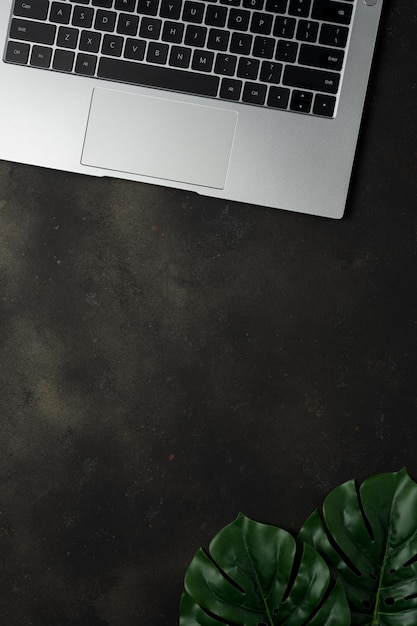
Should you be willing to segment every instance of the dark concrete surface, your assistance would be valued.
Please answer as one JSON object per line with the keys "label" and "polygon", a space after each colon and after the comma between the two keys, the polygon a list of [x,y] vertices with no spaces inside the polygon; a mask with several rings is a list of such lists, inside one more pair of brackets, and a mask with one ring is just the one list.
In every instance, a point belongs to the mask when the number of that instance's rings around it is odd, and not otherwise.
{"label": "dark concrete surface", "polygon": [[6,163],[0,163],[1,437],[0,536],[0,626],[160,626],[176,625],[184,572],[195,551],[241,511],[257,520],[295,530],[331,489],[345,480],[405,467],[417,479],[417,302],[416,291],[417,213],[417,36],[417,10],[413,0],[387,2],[347,215],[340,222],[206,199],[182,192],[119,181],[101,180]]}

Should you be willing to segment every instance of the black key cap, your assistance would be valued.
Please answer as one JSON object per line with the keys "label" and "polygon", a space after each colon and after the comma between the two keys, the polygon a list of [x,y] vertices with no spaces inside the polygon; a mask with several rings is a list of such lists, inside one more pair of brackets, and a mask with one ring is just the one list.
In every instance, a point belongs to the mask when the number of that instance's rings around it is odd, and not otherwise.
{"label": "black key cap", "polygon": [[217,94],[219,82],[219,77],[207,74],[178,70],[165,67],[154,66],[137,63],[104,57],[99,61],[98,76],[102,78],[134,84],[183,92],[198,95],[203,95],[215,97]]}
{"label": "black key cap", "polygon": [[255,39],[253,49],[253,55],[259,57],[269,59],[273,57],[275,45],[275,40],[270,38],[257,36]]}
{"label": "black key cap", "polygon": [[139,35],[144,38],[157,40],[159,38],[159,34],[161,29],[162,21],[157,19],[145,17],[142,19],[140,24]]}
{"label": "black key cap", "polygon": [[264,13],[253,13],[250,30],[251,32],[259,34],[269,35],[271,31],[273,19],[272,15]]}
{"label": "black key cap", "polygon": [[255,59],[242,57],[239,61],[238,66],[237,73],[237,77],[252,80],[256,80],[258,73],[260,62]]}
{"label": "black key cap", "polygon": [[167,44],[156,42],[151,41],[149,44],[146,58],[148,62],[155,63],[163,65],[166,63],[168,57],[169,47]]}
{"label": "black key cap", "polygon": [[309,113],[310,112],[313,95],[311,92],[300,91],[294,90],[292,94],[290,105],[291,110],[300,112]]}
{"label": "black key cap", "polygon": [[138,3],[137,12],[141,14],[152,15],[154,16],[157,15],[159,0],[139,0]]}
{"label": "black key cap", "polygon": [[240,0],[220,0],[220,4],[231,6],[239,6],[240,4]]}
{"label": "black key cap", "polygon": [[246,55],[250,54],[251,48],[252,46],[253,36],[248,34],[233,33],[231,40],[230,51],[233,53]]}
{"label": "black key cap", "polygon": [[185,39],[184,41],[186,45],[198,47],[203,47],[205,44],[206,36],[207,32],[207,28],[199,26],[188,25],[186,31]]}
{"label": "black key cap", "polygon": [[341,26],[335,26],[327,24],[323,24],[320,33],[319,42],[325,45],[333,46],[343,48],[346,46],[348,35],[348,28]]}
{"label": "black key cap", "polygon": [[160,16],[166,18],[174,20],[178,20],[180,16],[182,5],[182,0],[162,0],[161,5],[160,12]]}
{"label": "black key cap", "polygon": [[229,38],[229,34],[226,30],[214,29],[210,29],[208,38],[207,47],[214,50],[222,51],[226,51],[228,47]]}
{"label": "black key cap", "polygon": [[315,0],[312,12],[312,18],[334,23],[343,24],[350,24],[353,9],[352,5],[348,5],[344,2],[339,2],[332,0]]}
{"label": "black key cap", "polygon": [[59,2],[53,2],[51,6],[50,16],[49,17],[50,21],[57,23],[64,24],[68,24],[70,20],[71,9],[70,5]]}
{"label": "black key cap", "polygon": [[282,68],[283,67],[281,63],[276,63],[267,61],[263,61],[260,74],[260,80],[268,83],[272,83],[279,84],[280,80],[281,80]]}
{"label": "black key cap", "polygon": [[313,113],[319,115],[327,117],[333,117],[336,101],[336,97],[332,96],[320,94],[316,94],[313,107]]}
{"label": "black key cap", "polygon": [[7,46],[5,58],[7,62],[22,64],[26,64],[28,60],[29,56],[30,47],[27,43],[13,42],[9,42]]}
{"label": "black key cap", "polygon": [[326,92],[336,94],[338,89],[340,78],[339,74],[323,71],[290,65],[287,65],[284,71],[283,82],[284,85],[306,89]]}
{"label": "black key cap", "polygon": [[88,76],[94,76],[97,61],[97,57],[82,53],[78,53],[75,68],[76,73]]}
{"label": "black key cap", "polygon": [[142,61],[144,58],[146,43],[142,40],[128,38],[126,41],[124,55],[126,58],[131,59],[137,61]]}
{"label": "black key cap", "polygon": [[59,47],[66,48],[75,49],[77,44],[79,31],[75,29],[71,28],[64,27],[60,27],[59,30],[57,40],[57,44]]}
{"label": "black key cap", "polygon": [[296,23],[296,21],[294,18],[290,18],[278,16],[275,21],[274,28],[273,32],[275,36],[292,39],[294,35]]}
{"label": "black key cap", "polygon": [[185,69],[189,67],[191,56],[191,49],[178,46],[172,46],[169,60],[169,64],[174,67],[179,67]]}
{"label": "black key cap", "polygon": [[298,49],[299,44],[293,41],[279,40],[277,46],[275,58],[280,61],[284,61],[290,63],[294,63],[296,59],[297,55]]}
{"label": "black key cap", "polygon": [[205,8],[204,4],[200,2],[196,2],[186,1],[184,5],[183,15],[182,16],[183,20],[187,22],[198,23],[196,24],[202,23],[204,14],[204,10]]}
{"label": "black key cap", "polygon": [[310,10],[311,0],[290,0],[288,11],[290,15],[293,15],[301,17],[308,17]]}
{"label": "black key cap", "polygon": [[54,70],[65,72],[71,72],[72,70],[75,55],[74,52],[67,50],[63,50],[57,49],[55,52],[52,66]]}
{"label": "black key cap", "polygon": [[184,30],[184,25],[178,22],[174,22],[166,21],[164,24],[162,35],[162,40],[173,43],[181,43],[182,41]]}
{"label": "black key cap", "polygon": [[115,0],[115,3],[114,8],[118,10],[125,11],[133,12],[135,8],[136,4],[136,0]]}
{"label": "black key cap", "polygon": [[280,13],[284,14],[286,12],[287,4],[288,0],[267,0],[266,5],[266,10],[274,13]]}
{"label": "black key cap", "polygon": [[94,10],[90,7],[83,7],[75,6],[72,21],[72,25],[78,27],[86,28],[87,29],[91,28],[93,21]]}
{"label": "black key cap", "polygon": [[14,7],[13,14],[20,17],[24,17],[34,19],[42,20],[46,20],[48,12],[49,6],[49,0],[31,0],[29,3],[28,0],[16,0]]}
{"label": "black key cap", "polygon": [[344,54],[343,50],[303,44],[301,47],[298,62],[302,65],[306,65],[324,69],[341,70],[343,64]]}
{"label": "black key cap", "polygon": [[237,57],[232,55],[222,54],[217,54],[216,60],[214,69],[215,73],[222,75],[230,76],[234,75],[237,61]]}
{"label": "black key cap", "polygon": [[[94,6],[104,8],[112,8],[112,6],[113,0],[92,0],[93,7]],[[84,3],[86,2],[83,0],[83,4]]]}
{"label": "black key cap", "polygon": [[252,104],[263,105],[265,101],[267,89],[266,85],[257,84],[248,82],[249,83],[245,83],[242,98],[243,101]]}
{"label": "black key cap", "polygon": [[281,109],[286,109],[288,105],[290,94],[290,90],[285,88],[279,87],[271,87],[268,95],[267,104],[268,106]]}
{"label": "black key cap", "polygon": [[227,10],[225,7],[209,5],[207,8],[205,23],[210,26],[215,26],[220,28],[225,26],[227,15]]}
{"label": "black key cap", "polygon": [[242,6],[245,8],[252,9],[260,11],[262,11],[264,6],[264,0],[243,0]]}
{"label": "black key cap", "polygon": [[224,78],[223,77],[219,94],[221,98],[235,101],[239,100],[242,87],[242,81],[237,80],[228,78]]}
{"label": "black key cap", "polygon": [[206,72],[210,72],[212,68],[213,64],[214,57],[214,53],[209,51],[204,51],[196,50],[193,55],[192,63],[191,65],[192,69],[199,71]]}
{"label": "black key cap", "polygon": [[35,43],[45,44],[49,45],[53,44],[55,38],[56,26],[50,24],[46,24],[38,22],[21,20],[22,19],[13,19],[11,25],[10,34],[11,38],[21,40],[29,41]]}
{"label": "black key cap", "polygon": [[96,14],[95,22],[94,27],[98,30],[107,32],[111,32],[114,30],[116,22],[116,13],[102,10],[98,10]]}
{"label": "black key cap", "polygon": [[300,20],[298,24],[296,37],[298,41],[299,40],[314,43],[317,39],[319,27],[319,23],[305,20]]}
{"label": "black key cap", "polygon": [[116,30],[118,34],[123,34],[133,36],[135,36],[137,33],[139,21],[139,17],[135,15],[124,14],[120,14]]}
{"label": "black key cap", "polygon": [[233,29],[231,30],[245,31],[249,28],[250,15],[251,15],[249,11],[242,10],[236,9],[231,9],[229,15],[228,24],[228,28]]}
{"label": "black key cap", "polygon": [[51,60],[52,54],[52,48],[48,48],[41,46],[37,46],[33,46],[31,57],[30,60],[30,65],[43,68],[49,68]]}
{"label": "black key cap", "polygon": [[82,31],[79,44],[79,49],[86,52],[95,53],[99,51],[101,40],[101,34],[93,31]]}

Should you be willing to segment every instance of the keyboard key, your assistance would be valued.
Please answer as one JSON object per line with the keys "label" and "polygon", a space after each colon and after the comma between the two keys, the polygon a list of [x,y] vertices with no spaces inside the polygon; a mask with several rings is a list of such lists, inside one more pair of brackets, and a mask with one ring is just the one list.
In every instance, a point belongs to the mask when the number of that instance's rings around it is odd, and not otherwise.
{"label": "keyboard key", "polygon": [[60,2],[52,2],[51,9],[49,18],[51,22],[63,24],[67,24],[70,22],[71,6]]}
{"label": "keyboard key", "polygon": [[149,15],[156,16],[158,11],[159,0],[138,0],[137,13]]}
{"label": "keyboard key", "polygon": [[348,28],[341,26],[336,26],[325,24],[323,24],[320,33],[319,42],[326,45],[343,48],[346,46],[349,30],[348,32]]}
{"label": "keyboard key", "polygon": [[169,60],[169,64],[174,67],[184,68],[185,69],[189,67],[191,56],[191,49],[178,46],[172,46],[170,55]]}
{"label": "keyboard key", "polygon": [[350,23],[353,9],[352,5],[347,5],[346,2],[338,2],[334,0],[315,0],[312,12],[312,18],[335,23],[348,25]]}
{"label": "keyboard key", "polygon": [[336,97],[332,96],[320,94],[316,94],[313,107],[313,113],[317,115],[321,115],[327,117],[333,117],[336,101]]}
{"label": "keyboard key", "polygon": [[112,6],[113,0],[92,0],[92,5],[96,7],[107,8],[112,8]]}
{"label": "keyboard key", "polygon": [[290,94],[290,90],[282,87],[271,87],[268,94],[267,105],[274,108],[286,109],[288,105]]}
{"label": "keyboard key", "polygon": [[26,0],[16,0],[14,6],[13,14],[16,16],[23,17],[40,20],[46,20],[48,12],[49,6],[49,0],[32,0],[29,2]]}
{"label": "keyboard key", "polygon": [[326,92],[336,94],[338,89],[340,78],[339,74],[289,65],[287,65],[284,71],[283,82],[284,85],[300,88]]}
{"label": "keyboard key", "polygon": [[297,56],[299,44],[294,41],[279,40],[277,46],[275,58],[280,61],[291,63],[295,62]]}
{"label": "keyboard key", "polygon": [[145,17],[141,21],[139,32],[139,35],[144,38],[149,39],[157,40],[159,38],[162,22],[161,20]]}
{"label": "keyboard key", "polygon": [[243,0],[242,6],[245,8],[252,9],[260,11],[262,11],[264,6],[264,0]]}
{"label": "keyboard key", "polygon": [[282,69],[283,67],[281,63],[270,62],[268,61],[263,61],[262,63],[260,75],[260,80],[268,83],[272,83],[279,84],[281,79]]}
{"label": "keyboard key", "polygon": [[206,72],[210,72],[212,68],[213,64],[214,57],[214,53],[208,51],[204,51],[196,50],[193,55],[192,63],[191,65],[192,69],[199,71]]}
{"label": "keyboard key", "polygon": [[319,24],[316,22],[304,20],[299,20],[296,35],[296,39],[299,40],[314,43],[317,39],[319,27]]}
{"label": "keyboard key", "polygon": [[137,61],[143,61],[144,57],[146,45],[145,41],[136,39],[128,38],[125,45],[124,56],[129,59]]}
{"label": "keyboard key", "polygon": [[125,11],[133,12],[135,9],[136,4],[136,0],[115,0],[115,3],[114,8],[118,10]]}
{"label": "keyboard key", "polygon": [[101,48],[101,52],[109,56],[113,56],[120,57],[122,53],[124,42],[124,38],[114,35],[110,34],[106,34],[103,39],[102,47]]}
{"label": "keyboard key", "polygon": [[26,64],[28,60],[29,56],[30,48],[29,44],[18,42],[9,42],[7,46],[5,58],[7,62],[22,64]]}
{"label": "keyboard key", "polygon": [[229,39],[229,34],[227,31],[218,29],[210,29],[207,43],[207,47],[214,50],[222,51],[226,51],[228,47]]}
{"label": "keyboard key", "polygon": [[134,37],[137,33],[139,22],[139,17],[135,15],[125,14],[121,13],[119,17],[116,29],[116,32],[120,34],[133,36]]}
{"label": "keyboard key", "polygon": [[272,27],[273,20],[273,16],[265,13],[253,13],[250,29],[250,31],[254,33],[259,34],[269,35],[271,31]]}
{"label": "keyboard key", "polygon": [[174,22],[166,21],[163,28],[162,37],[163,40],[172,43],[181,43],[182,41],[184,30],[184,25],[178,22]]}
{"label": "keyboard key", "polygon": [[82,31],[80,38],[79,45],[79,49],[86,52],[95,53],[99,51],[101,40],[101,34],[93,31]]}
{"label": "keyboard key", "polygon": [[72,21],[72,25],[78,27],[86,28],[87,29],[91,28],[93,21],[94,12],[92,8],[88,7],[83,7],[75,6]]}
{"label": "keyboard key", "polygon": [[49,68],[51,60],[52,54],[52,48],[34,45],[33,47],[30,61],[30,65],[42,68]]}
{"label": "keyboard key", "polygon": [[250,54],[252,46],[253,39],[253,35],[247,34],[233,33],[231,38],[230,51],[233,53],[246,55]]}
{"label": "keyboard key", "polygon": [[116,19],[116,13],[108,11],[98,10],[96,16],[94,26],[96,30],[102,31],[111,32],[115,29]]}
{"label": "keyboard key", "polygon": [[271,12],[274,13],[280,13],[284,14],[286,12],[288,0],[267,0],[266,3],[266,10]]}
{"label": "keyboard key", "polygon": [[290,106],[290,110],[306,113],[310,112],[313,96],[311,92],[300,91],[294,90],[291,97]]}
{"label": "keyboard key", "polygon": [[250,12],[245,10],[231,9],[229,15],[228,24],[228,28],[233,30],[244,31],[248,30],[250,18]]}
{"label": "keyboard key", "polygon": [[216,96],[219,84],[219,77],[207,74],[179,70],[166,67],[149,65],[105,57],[101,57],[98,70],[98,76],[102,78],[145,86],[177,91],[197,95]]}
{"label": "keyboard key", "polygon": [[341,70],[342,68],[344,56],[344,51],[339,49],[325,48],[327,47],[304,44],[301,47],[298,62],[302,65],[306,65],[325,69],[336,70]]}
{"label": "keyboard key", "polygon": [[263,105],[265,101],[267,89],[266,85],[247,82],[249,83],[245,83],[242,98],[243,101],[249,103],[259,105]]}
{"label": "keyboard key", "polygon": [[182,18],[185,22],[190,22],[199,24],[202,23],[204,14],[205,7],[203,3],[197,2],[186,1],[184,5],[183,13]]}
{"label": "keyboard key", "polygon": [[300,17],[308,17],[310,10],[311,4],[311,0],[290,0],[288,11],[290,15],[294,15]]}
{"label": "keyboard key", "polygon": [[242,87],[243,82],[238,80],[227,78],[223,78],[222,81],[220,91],[220,98],[226,99],[234,101],[238,101],[240,99],[240,95]]}
{"label": "keyboard key", "polygon": [[258,74],[260,62],[256,59],[241,57],[238,64],[237,77],[252,80],[256,80]]}
{"label": "keyboard key", "polygon": [[155,63],[163,65],[166,63],[168,56],[169,46],[166,44],[151,41],[149,44],[147,53],[146,60],[151,63]]}
{"label": "keyboard key", "polygon": [[254,56],[269,59],[273,57],[275,45],[275,40],[271,38],[261,37],[257,36],[255,39],[252,53]]}
{"label": "keyboard key", "polygon": [[76,73],[88,76],[94,76],[97,62],[97,57],[82,53],[78,53],[75,68]]}
{"label": "keyboard key", "polygon": [[160,17],[166,18],[174,20],[178,20],[180,16],[182,5],[182,0],[162,0],[160,10]]}
{"label": "keyboard key", "polygon": [[27,21],[14,18],[11,23],[10,35],[12,39],[24,40],[36,43],[51,45],[54,43],[56,28],[54,25],[31,21]]}
{"label": "keyboard key", "polygon": [[216,58],[214,70],[216,74],[224,75],[228,76],[232,76],[234,75],[237,62],[237,57],[232,55],[218,54]]}
{"label": "keyboard key", "polygon": [[54,70],[65,72],[70,72],[72,71],[75,55],[73,51],[57,49],[55,52],[52,66]]}
{"label": "keyboard key", "polygon": [[290,18],[278,16],[275,21],[273,32],[275,36],[280,37],[292,39],[294,35],[296,25],[296,21],[294,18]]}
{"label": "keyboard key", "polygon": [[198,47],[204,47],[207,33],[207,28],[199,26],[189,25],[186,30],[185,38],[184,43],[187,45]]}
{"label": "keyboard key", "polygon": [[205,20],[205,24],[212,26],[218,27],[220,28],[225,26],[226,22],[227,14],[227,10],[225,7],[209,5],[207,8],[206,16]]}
{"label": "keyboard key", "polygon": [[62,26],[58,30],[57,44],[59,47],[72,49],[76,49],[78,39],[79,31],[75,29]]}

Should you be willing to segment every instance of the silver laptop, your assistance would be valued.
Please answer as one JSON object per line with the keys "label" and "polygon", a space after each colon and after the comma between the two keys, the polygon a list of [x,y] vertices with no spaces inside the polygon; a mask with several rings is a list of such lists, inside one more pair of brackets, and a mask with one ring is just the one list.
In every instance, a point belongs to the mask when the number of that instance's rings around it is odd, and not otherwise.
{"label": "silver laptop", "polygon": [[103,177],[113,177],[178,188],[208,196],[340,219],[344,211],[382,4],[379,0],[0,0],[0,159]]}

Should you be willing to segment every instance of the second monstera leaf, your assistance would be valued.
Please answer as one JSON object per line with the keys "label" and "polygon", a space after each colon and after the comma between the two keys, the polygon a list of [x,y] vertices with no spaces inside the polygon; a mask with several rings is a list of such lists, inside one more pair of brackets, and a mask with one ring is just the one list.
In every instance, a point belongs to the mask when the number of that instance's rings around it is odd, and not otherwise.
{"label": "second monstera leaf", "polygon": [[257,626],[349,626],[350,614],[341,584],[332,582],[329,569],[318,553],[307,544],[297,546],[292,536],[282,529],[255,522],[240,514],[235,521],[221,530],[211,541],[208,552],[198,551],[187,570],[185,578],[185,592],[182,597],[180,613],[180,626],[222,626],[226,625]]}
{"label": "second monstera leaf", "polygon": [[343,583],[352,613],[351,624],[365,626],[417,626],[417,484],[409,477],[406,470],[394,473],[376,475],[364,481],[358,490],[354,481],[350,481],[337,488],[327,496],[321,511],[312,514],[302,528],[299,535],[300,539],[309,543],[317,549],[332,569],[335,575]]}

